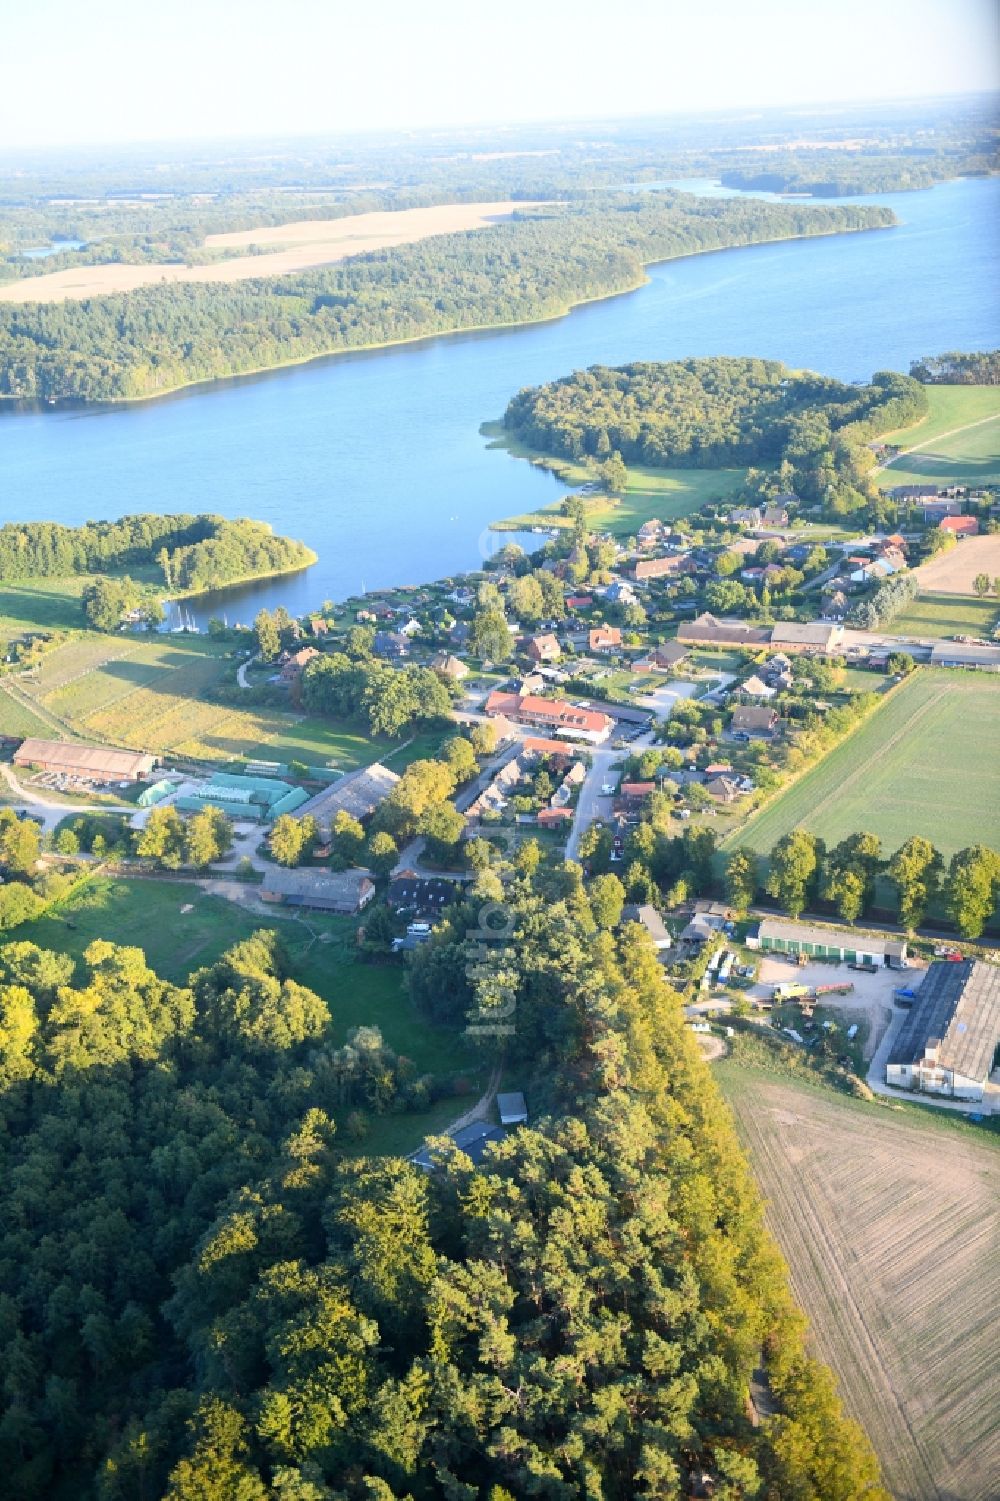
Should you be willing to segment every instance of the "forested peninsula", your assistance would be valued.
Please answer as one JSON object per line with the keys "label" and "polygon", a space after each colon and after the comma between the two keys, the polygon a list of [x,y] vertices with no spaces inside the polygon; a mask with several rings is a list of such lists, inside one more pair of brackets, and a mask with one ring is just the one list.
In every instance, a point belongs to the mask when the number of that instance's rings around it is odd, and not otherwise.
{"label": "forested peninsula", "polygon": [[170,593],[196,593],[248,579],[294,571],[316,562],[316,554],[299,541],[275,535],[268,524],[244,519],[231,521],[212,514],[140,514],[113,521],[90,522],[75,528],[47,522],[3,524],[0,528],[0,578],[7,582],[119,572],[130,567],[150,570]]}
{"label": "forested peninsula", "polygon": [[177,985],[155,975],[139,950],[95,941],[79,962],[23,941],[0,951],[0,1311],[7,1360],[0,1456],[10,1493],[24,1500],[123,1501],[128,1498],[348,1501],[600,1496],[606,1501],[712,1495],[718,1501],[889,1501],[865,1434],[844,1416],[829,1371],[812,1359],[735,1130],[643,929],[628,924],[617,941],[592,907],[577,868],[513,876],[504,893],[507,940],[475,964],[495,901],[470,894],[418,954],[412,996],[425,1015],[497,1030],[545,1111],[490,1154],[479,1170],[447,1139],[431,1174],[399,1159],[344,1154],[340,1127],[360,1099],[404,1097],[419,1081],[361,1028],[347,1047],[333,1047],[328,1004],[295,980],[277,934],[260,932]]}
{"label": "forested peninsula", "polygon": [[809,372],[793,372],[776,360],[716,357],[668,362],[642,362],[615,368],[597,366],[518,393],[507,406],[503,426],[527,447],[555,457],[591,463],[598,471],[610,461],[658,466],[713,468],[747,464],[771,470],[786,489],[838,516],[860,509],[870,502],[868,479],[876,460],[867,443],[879,434],[913,424],[928,412],[927,394],[918,379],[895,372],[877,372],[869,385],[859,386]]}
{"label": "forested peninsula", "polygon": [[187,384],[276,367],[350,349],[373,347],[442,333],[535,321],[562,315],[577,303],[629,290],[642,283],[645,265],[695,253],[790,238],[889,227],[897,221],[890,209],[872,205],[807,206],[743,200],[711,200],[664,192],[656,195],[606,195],[591,203],[555,205],[486,230],[428,240],[292,276],[224,284],[176,284],[76,302],[0,304],[0,397],[50,402],[135,400],[161,395]]}

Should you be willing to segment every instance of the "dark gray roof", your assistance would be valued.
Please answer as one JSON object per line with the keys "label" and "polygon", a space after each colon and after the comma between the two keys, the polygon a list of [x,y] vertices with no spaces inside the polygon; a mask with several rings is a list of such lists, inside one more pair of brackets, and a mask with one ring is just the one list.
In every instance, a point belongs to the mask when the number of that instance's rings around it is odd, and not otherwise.
{"label": "dark gray roof", "polygon": [[524,1093],[518,1092],[501,1093],[497,1094],[497,1106],[502,1125],[517,1124],[527,1122],[528,1114]]}
{"label": "dark gray roof", "polygon": [[911,1065],[923,1059],[928,1048],[937,1048],[937,1064],[970,1079],[986,1080],[1000,1036],[1000,967],[980,961],[944,962],[930,965],[888,1058],[889,1065]]}
{"label": "dark gray roof", "polygon": [[[456,1146],[469,1157],[477,1165],[482,1162],[487,1146],[505,1140],[507,1133],[503,1128],[482,1122],[474,1122],[453,1133],[451,1138]],[[429,1142],[425,1142],[423,1147],[412,1157],[413,1164],[427,1171],[432,1171],[434,1165],[431,1158]]]}

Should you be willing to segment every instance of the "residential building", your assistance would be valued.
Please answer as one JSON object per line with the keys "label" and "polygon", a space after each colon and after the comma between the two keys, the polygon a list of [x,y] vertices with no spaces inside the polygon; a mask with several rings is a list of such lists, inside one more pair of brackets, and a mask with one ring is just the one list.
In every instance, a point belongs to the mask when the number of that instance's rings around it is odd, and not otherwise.
{"label": "residential building", "polygon": [[642,806],[651,798],[656,789],[656,781],[628,781],[622,783],[620,790],[620,798],[626,806]]}
{"label": "residential building", "polygon": [[617,606],[622,607],[639,602],[638,598],[632,585],[624,580],[616,580],[604,591],[604,597],[606,601]]}
{"label": "residential building", "polygon": [[932,500],[922,501],[921,506],[922,518],[927,525],[938,524],[944,519],[962,514],[965,509],[965,502],[957,498],[950,498],[938,497]]}
{"label": "residential building", "polygon": [[591,652],[605,653],[620,648],[622,644],[622,633],[619,627],[599,626],[589,630],[588,645]]}
{"label": "residential building", "polygon": [[762,518],[762,508],[756,507],[737,507],[729,513],[728,519],[731,525],[755,528],[761,524]]}
{"label": "residential building", "polygon": [[560,659],[561,651],[557,638],[551,633],[530,638],[525,647],[525,653],[532,660],[536,662],[554,662]]}
{"label": "residential building", "polygon": [[[502,1127],[483,1122],[474,1122],[453,1132],[450,1138],[456,1147],[471,1159],[474,1165],[478,1166],[482,1163],[488,1146],[505,1140],[507,1133]],[[434,1170],[429,1140],[421,1149],[411,1157],[411,1161],[418,1167],[428,1173]]]}
{"label": "residential building", "polygon": [[571,823],[573,815],[571,809],[547,807],[539,810],[536,821],[540,828],[557,828]]}
{"label": "residential building", "polygon": [[672,947],[672,940],[661,915],[651,904],[630,904],[623,907],[622,922],[634,922],[642,926],[650,936],[658,952],[664,953]]}
{"label": "residential building", "polygon": [[975,536],[979,534],[980,528],[978,519],[972,516],[964,515],[947,515],[939,522],[939,530],[960,538]]}
{"label": "residential building", "polygon": [[689,555],[684,553],[676,553],[664,557],[640,560],[633,565],[632,573],[636,583],[643,583],[672,574],[690,571],[691,565]]}
{"label": "residential building", "polygon": [[764,682],[760,676],[755,674],[743,682],[737,685],[736,691],[742,695],[769,700],[776,696],[777,690]]}
{"label": "residential building", "polygon": [[514,721],[552,730],[570,739],[577,739],[599,744],[608,739],[614,727],[614,720],[606,713],[580,707],[563,700],[550,700],[532,695],[521,695],[494,691],[489,695],[484,706],[485,713],[490,716],[501,714]]}
{"label": "residential building", "polygon": [[469,675],[469,667],[452,653],[440,652],[431,657],[430,667],[440,675],[453,681],[460,681]]}
{"label": "residential building", "polygon": [[930,965],[887,1058],[885,1082],[900,1088],[971,1101],[982,1101],[1000,1039],[1000,967],[977,960],[958,963],[941,962]]}
{"label": "residential building", "polygon": [[896,968],[905,968],[907,953],[906,940],[804,924],[788,920],[762,919],[755,934],[748,934],[746,942],[748,948],[766,951]]}
{"label": "residential building", "polygon": [[304,868],[288,869],[276,866],[266,872],[260,890],[262,901],[352,915],[363,909],[375,896],[375,886],[368,869],[356,868],[341,872]]}
{"label": "residential building", "polygon": [[288,656],[281,665],[280,674],[283,683],[292,684],[299,681],[305,668],[311,660],[320,655],[317,649],[311,646],[307,646]]}
{"label": "residential building", "polygon": [[374,639],[374,651],[376,655],[388,660],[396,660],[401,659],[409,655],[411,647],[409,637],[400,632],[378,631]]}
{"label": "residential building", "polygon": [[772,739],[779,722],[779,715],[776,709],[764,706],[739,705],[733,712],[730,729],[733,734],[753,738]]}
{"label": "residential building", "polygon": [[565,603],[568,609],[586,609],[594,604],[593,595],[587,594],[581,595],[573,595],[566,598]]}
{"label": "residential building", "polygon": [[705,784],[705,792],[719,803],[727,805],[737,800],[743,794],[741,783],[730,775],[722,774],[708,779]]}
{"label": "residential building", "polygon": [[822,619],[842,624],[848,612],[849,606],[846,595],[841,589],[836,589],[828,593],[823,593],[821,607]]}
{"label": "residential building", "polygon": [[404,870],[390,882],[386,899],[389,906],[397,915],[409,914],[433,916],[456,900],[459,889],[454,881],[436,877],[431,878],[421,877],[411,870]]}
{"label": "residential building", "polygon": [[786,528],[789,523],[789,515],[788,504],[793,501],[797,503],[797,497],[791,496],[779,496],[765,507],[761,519],[761,525],[765,527]]}
{"label": "residential building", "polygon": [[152,772],[158,758],[150,754],[101,746],[89,746],[29,737],[23,740],[13,757],[14,764],[21,767],[37,766],[43,770],[81,779],[115,781],[138,781]]}

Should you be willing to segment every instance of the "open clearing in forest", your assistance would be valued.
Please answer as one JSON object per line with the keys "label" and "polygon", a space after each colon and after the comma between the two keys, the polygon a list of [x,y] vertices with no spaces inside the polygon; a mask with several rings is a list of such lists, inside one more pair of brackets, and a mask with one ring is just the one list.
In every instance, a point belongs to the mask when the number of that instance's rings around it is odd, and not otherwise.
{"label": "open clearing in forest", "polygon": [[971,485],[995,483],[1000,479],[1000,386],[927,386],[930,411],[925,419],[911,427],[882,435],[884,440],[915,451],[903,453],[885,467],[878,480],[883,489],[902,484],[952,483]]}
{"label": "open clearing in forest", "polygon": [[182,282],[221,283],[283,275],[334,263],[354,255],[401,246],[436,235],[475,230],[530,210],[538,205],[503,201],[445,205],[394,211],[378,211],[329,220],[307,221],[208,236],[205,247],[220,250],[256,246],[280,247],[267,252],[233,257],[202,265],[164,264],[133,265],[109,264],[77,267],[19,280],[0,288],[0,300],[15,303],[64,301],[131,291],[143,286]]}
{"label": "open clearing in forest", "polygon": [[802,827],[833,844],[858,831],[877,833],[890,854],[914,833],[930,839],[946,858],[957,850],[979,841],[1000,848],[1000,761],[995,750],[1000,741],[1000,680],[990,675],[921,668],[896,688],[861,726],[727,841],[764,853],[793,828]]}
{"label": "open clearing in forest", "polygon": [[896,1111],[723,1062],[714,1066],[767,1202],[767,1221],[789,1263],[795,1296],[811,1321],[816,1353],[834,1368],[849,1412],[863,1423],[881,1459],[888,1487],[896,1501],[993,1501],[1000,1467],[1000,1362],[996,1360],[994,1314],[1000,1295],[999,1217],[1000,1145],[972,1126],[941,1120],[916,1108]]}

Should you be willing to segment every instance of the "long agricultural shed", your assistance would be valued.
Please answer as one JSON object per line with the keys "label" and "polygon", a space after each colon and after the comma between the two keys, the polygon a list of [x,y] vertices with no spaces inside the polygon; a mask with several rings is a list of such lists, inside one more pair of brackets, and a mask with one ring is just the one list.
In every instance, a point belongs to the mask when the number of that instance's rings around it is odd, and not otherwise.
{"label": "long agricultural shed", "polygon": [[152,755],[135,751],[32,738],[24,740],[14,755],[14,763],[21,767],[38,766],[47,771],[68,775],[113,780],[140,780],[152,772],[157,759]]}

